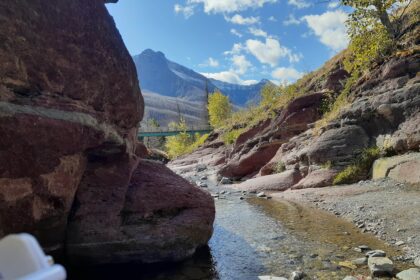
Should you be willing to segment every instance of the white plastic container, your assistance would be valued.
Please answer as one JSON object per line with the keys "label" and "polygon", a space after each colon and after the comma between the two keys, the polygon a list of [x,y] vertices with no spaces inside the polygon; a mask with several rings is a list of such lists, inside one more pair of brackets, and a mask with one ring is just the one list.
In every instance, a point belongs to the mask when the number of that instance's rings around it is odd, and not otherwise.
{"label": "white plastic container", "polygon": [[0,241],[0,280],[10,280],[14,279],[23,280],[62,280],[66,279],[66,271],[61,265],[53,264],[52,258],[50,256],[46,256],[36,239],[32,235],[23,233],[21,234],[15,234],[7,236]]}

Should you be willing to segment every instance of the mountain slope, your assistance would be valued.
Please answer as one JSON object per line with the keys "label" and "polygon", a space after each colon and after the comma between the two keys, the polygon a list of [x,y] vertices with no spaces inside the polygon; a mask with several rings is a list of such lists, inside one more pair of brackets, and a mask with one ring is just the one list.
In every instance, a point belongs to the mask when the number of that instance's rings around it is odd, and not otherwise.
{"label": "mountain slope", "polygon": [[144,125],[150,117],[156,120],[164,127],[171,121],[177,121],[180,115],[184,117],[189,125],[201,125],[207,123],[205,111],[207,102],[206,98],[207,92],[211,93],[218,90],[227,95],[228,95],[233,105],[241,107],[245,106],[250,100],[259,100],[259,92],[264,85],[271,82],[265,80],[253,85],[240,85],[228,83],[212,79],[208,79],[204,76],[186,67],[167,59],[163,53],[147,49],[140,54],[133,57],[133,59],[137,69],[140,85],[145,97],[145,110]]}
{"label": "mountain slope", "polygon": [[259,92],[263,86],[269,82],[267,79],[253,85],[241,85],[228,83],[212,79],[208,79],[204,76],[186,67],[172,61],[168,60],[162,52],[156,52],[148,48],[140,54],[133,57],[137,70],[140,82],[141,89],[162,95],[181,98],[191,101],[205,101],[206,93],[206,86],[210,93],[218,89],[229,97],[231,101],[234,105],[243,106],[251,99],[258,98]]}

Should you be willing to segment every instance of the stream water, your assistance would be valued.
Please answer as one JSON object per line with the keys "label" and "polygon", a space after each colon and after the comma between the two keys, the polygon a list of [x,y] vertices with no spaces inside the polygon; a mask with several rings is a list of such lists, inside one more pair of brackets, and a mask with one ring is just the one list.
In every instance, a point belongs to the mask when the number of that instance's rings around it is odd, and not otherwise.
{"label": "stream water", "polygon": [[[163,280],[209,280],[213,279],[230,280],[240,280],[257,279],[261,275],[271,275],[288,277],[292,271],[299,270],[303,271],[312,279],[343,279],[345,275],[369,274],[366,268],[351,269],[339,266],[341,262],[364,256],[352,249],[360,245],[367,245],[371,248],[384,250],[390,255],[397,254],[392,249],[371,235],[360,233],[353,225],[325,212],[286,201],[277,201],[258,198],[254,196],[241,200],[242,193],[229,191],[227,195],[221,195],[216,201],[216,219],[214,227],[214,233],[207,248],[200,249],[193,258],[178,264],[145,266],[131,265],[108,267],[83,272],[77,279],[132,279]],[[209,190],[214,193],[221,190],[213,186]]]}

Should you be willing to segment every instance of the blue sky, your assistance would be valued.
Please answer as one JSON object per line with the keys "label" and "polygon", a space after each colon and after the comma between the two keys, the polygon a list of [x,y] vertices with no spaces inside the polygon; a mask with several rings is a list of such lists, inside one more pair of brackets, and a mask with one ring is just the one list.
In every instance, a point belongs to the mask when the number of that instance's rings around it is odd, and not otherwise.
{"label": "blue sky", "polygon": [[348,41],[345,28],[346,12],[335,2],[300,0],[121,0],[116,4],[107,4],[107,8],[112,15],[130,53],[136,55],[149,48],[165,53],[168,59],[186,66],[209,77],[233,83],[250,84],[265,78],[278,82],[292,82],[305,73],[314,70],[339,51],[346,47]]}

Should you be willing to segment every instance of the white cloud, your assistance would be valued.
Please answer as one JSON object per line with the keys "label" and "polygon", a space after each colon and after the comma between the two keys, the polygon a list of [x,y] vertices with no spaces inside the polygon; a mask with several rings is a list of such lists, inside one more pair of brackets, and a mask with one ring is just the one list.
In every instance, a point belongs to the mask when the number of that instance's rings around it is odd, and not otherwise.
{"label": "white cloud", "polygon": [[251,27],[248,29],[251,34],[255,36],[257,36],[264,37],[264,38],[268,37],[268,36],[267,32],[266,32],[261,29],[253,27]]}
{"label": "white cloud", "polygon": [[235,15],[231,17],[226,17],[225,15],[225,19],[229,22],[240,25],[250,25],[254,24],[259,23],[260,20],[259,17],[242,17],[241,15],[237,14],[235,14]]}
{"label": "white cloud", "polygon": [[240,43],[235,43],[230,51],[225,51],[223,54],[227,56],[227,55],[231,55],[240,54],[241,52],[244,48],[244,46]]}
{"label": "white cloud", "polygon": [[235,84],[248,85],[254,84],[258,82],[255,80],[243,80],[235,73],[231,70],[228,71],[225,71],[213,73],[200,73],[208,78],[210,78],[215,79],[221,81]]}
{"label": "white cloud", "polygon": [[245,74],[247,71],[252,65],[246,58],[244,55],[235,55],[231,58],[233,65],[232,64],[233,69],[230,70],[233,71],[238,74],[241,75]]}
{"label": "white cloud", "polygon": [[199,65],[201,67],[218,67],[219,65],[219,61],[211,57],[209,57],[205,62]]}
{"label": "white cloud", "polygon": [[252,39],[246,41],[246,49],[258,59],[262,63],[268,64],[272,67],[276,66],[280,58],[288,57],[290,62],[296,62],[300,60],[301,56],[295,54],[289,49],[287,47],[281,46],[278,40],[271,37],[267,37],[264,42],[257,40],[250,40]]}
{"label": "white cloud", "polygon": [[337,8],[340,4],[340,2],[330,2],[328,5],[329,10],[330,9],[334,9]]}
{"label": "white cloud", "polygon": [[174,9],[175,13],[179,14],[183,14],[186,19],[187,19],[193,15],[194,13],[194,6],[190,5],[183,6],[178,4],[175,4]]}
{"label": "white cloud", "polygon": [[272,73],[272,77],[277,80],[281,83],[289,83],[295,81],[300,78],[305,74],[301,72],[300,72],[294,68],[288,67],[278,67],[280,68],[276,68]]}
{"label": "white cloud", "polygon": [[349,39],[348,38],[345,23],[348,17],[348,14],[340,10],[334,11],[328,11],[322,14],[318,15],[308,15],[301,18],[308,24],[308,25],[323,44],[335,51],[339,51],[345,48],[348,44]]}
{"label": "white cloud", "polygon": [[309,7],[312,5],[304,0],[288,0],[288,4],[291,5],[292,5],[300,9]]}
{"label": "white cloud", "polygon": [[272,22],[277,22],[277,19],[273,16],[271,16],[267,19]]}
{"label": "white cloud", "polygon": [[242,34],[235,29],[231,29],[230,32],[232,34],[240,38],[243,36]]}
{"label": "white cloud", "polygon": [[300,24],[300,21],[298,19],[297,20],[293,14],[290,14],[287,19],[283,21],[283,25],[287,26],[292,25],[296,25]]}
{"label": "white cloud", "polygon": [[187,0],[187,5],[200,4],[204,4],[204,11],[207,13],[230,13],[242,11],[251,8],[259,8],[263,7],[266,3],[276,3],[278,0]]}

